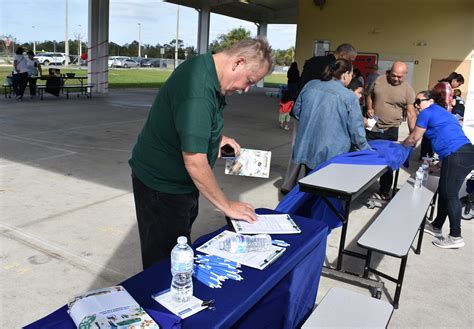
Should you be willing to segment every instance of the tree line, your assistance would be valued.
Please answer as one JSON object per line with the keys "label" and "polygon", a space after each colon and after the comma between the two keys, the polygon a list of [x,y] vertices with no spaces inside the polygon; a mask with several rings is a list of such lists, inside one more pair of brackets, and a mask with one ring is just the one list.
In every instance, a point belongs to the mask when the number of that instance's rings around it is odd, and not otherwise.
{"label": "tree line", "polygon": [[[216,52],[221,50],[240,40],[251,37],[251,32],[241,27],[230,30],[228,33],[219,35],[209,46],[210,50]],[[169,43],[162,44],[158,43],[154,45],[150,44],[141,44],[141,56],[151,58],[174,58],[175,54],[176,39],[172,39]],[[123,56],[138,57],[138,41],[134,40],[133,42],[120,45],[114,42],[109,42],[109,56]],[[65,52],[65,41],[47,40],[45,41],[36,42],[36,52]],[[274,51],[275,64],[280,65],[289,66],[294,59],[294,46],[284,50],[276,49]],[[191,58],[197,55],[197,49],[193,46],[185,46],[183,40],[178,39],[178,58],[181,59]],[[69,40],[69,55],[78,55],[79,45],[79,40]],[[14,47],[21,46],[28,50],[33,50],[33,42],[15,44]],[[81,43],[83,53],[87,53],[87,44],[84,42]],[[1,45],[5,46],[3,41]]]}

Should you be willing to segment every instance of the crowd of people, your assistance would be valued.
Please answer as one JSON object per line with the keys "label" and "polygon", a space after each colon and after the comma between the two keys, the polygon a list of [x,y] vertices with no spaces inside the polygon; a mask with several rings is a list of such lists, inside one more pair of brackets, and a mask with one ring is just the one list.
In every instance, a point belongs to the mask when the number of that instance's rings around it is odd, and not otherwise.
{"label": "crowd of people", "polygon": [[[358,53],[351,44],[341,44],[333,54],[312,57],[306,61],[300,79],[295,78],[298,66],[294,62],[288,72],[288,90],[299,90],[294,96],[294,106],[291,112],[296,121],[291,160],[281,189],[281,193],[288,193],[295,185],[301,169],[307,174],[316,167],[335,156],[356,150],[370,149],[369,140],[387,140],[399,143],[399,128],[406,119],[410,135],[402,144],[406,146],[415,146],[422,137],[420,159],[425,156],[433,157],[435,152],[441,161],[438,211],[436,219],[427,225],[425,231],[437,238],[433,243],[440,248],[459,248],[465,245],[461,235],[461,203],[459,199],[459,191],[468,174],[474,169],[474,147],[464,133],[459,122],[464,114],[464,105],[459,88],[464,82],[464,78],[460,73],[453,72],[447,77],[440,80],[431,90],[421,92],[417,95],[406,79],[408,72],[408,65],[401,61],[395,61],[389,70],[383,74],[378,74],[376,65],[369,68],[366,78],[352,64]],[[393,181],[393,171],[388,171],[380,178],[378,195],[382,200],[390,200]],[[445,237],[441,233],[441,228],[448,217],[451,229]],[[369,126],[369,119],[375,123]]]}
{"label": "crowd of people", "polygon": [[[251,86],[268,74],[272,66],[272,50],[266,40],[258,38],[243,40],[217,53],[207,53],[186,61],[175,70],[158,93],[134,148],[129,162],[132,170],[132,182],[141,247],[143,267],[147,268],[167,257],[180,235],[190,238],[191,228],[198,214],[200,193],[226,216],[250,222],[256,220],[255,207],[247,203],[229,200],[220,188],[212,171],[216,159],[221,157],[221,147],[232,148],[237,157],[240,153],[240,145],[233,139],[222,134],[225,96],[235,93],[247,92]],[[294,145],[289,168],[298,171],[303,168],[307,173],[334,156],[354,150],[371,150],[368,140],[379,139],[398,141],[400,126],[405,112],[410,135],[402,144],[412,147],[425,134],[442,161],[439,193],[439,209],[435,221],[427,225],[426,231],[436,236],[435,245],[444,248],[458,248],[464,246],[460,226],[460,204],[457,194],[468,172],[474,169],[474,147],[464,134],[457,120],[446,105],[446,94],[435,89],[417,94],[406,81],[408,71],[406,63],[395,61],[387,73],[377,77],[375,66],[366,78],[355,72],[353,63],[358,53],[351,44],[342,44],[331,54],[311,58],[305,64],[300,78],[297,63],[292,64],[288,72],[288,88],[280,100],[279,123],[281,128],[288,129],[289,113],[295,118]],[[393,173],[389,171],[380,180],[380,195],[388,200]],[[453,89],[463,83],[462,76],[457,75],[448,82]],[[441,236],[441,228],[448,216],[450,224],[449,236]],[[368,118],[376,119],[373,127],[368,127]],[[285,186],[290,190],[296,179]],[[461,101],[454,99],[451,104],[456,104]]]}

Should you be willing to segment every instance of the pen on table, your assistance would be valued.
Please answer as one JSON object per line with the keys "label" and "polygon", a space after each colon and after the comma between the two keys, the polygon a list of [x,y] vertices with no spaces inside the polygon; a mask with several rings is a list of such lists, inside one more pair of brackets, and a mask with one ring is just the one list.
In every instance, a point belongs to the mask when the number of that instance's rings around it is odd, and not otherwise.
{"label": "pen on table", "polygon": [[272,240],[272,244],[273,244],[284,247],[290,246],[291,245],[286,242],[282,240]]}

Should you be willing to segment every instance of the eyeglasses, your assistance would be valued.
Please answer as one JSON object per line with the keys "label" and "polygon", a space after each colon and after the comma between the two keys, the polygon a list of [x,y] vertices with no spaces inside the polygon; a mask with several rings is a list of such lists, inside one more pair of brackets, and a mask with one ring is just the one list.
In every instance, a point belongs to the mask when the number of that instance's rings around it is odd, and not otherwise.
{"label": "eyeglasses", "polygon": [[416,99],[414,103],[414,106],[420,106],[421,102],[430,100],[431,99],[426,99],[426,98],[424,99]]}

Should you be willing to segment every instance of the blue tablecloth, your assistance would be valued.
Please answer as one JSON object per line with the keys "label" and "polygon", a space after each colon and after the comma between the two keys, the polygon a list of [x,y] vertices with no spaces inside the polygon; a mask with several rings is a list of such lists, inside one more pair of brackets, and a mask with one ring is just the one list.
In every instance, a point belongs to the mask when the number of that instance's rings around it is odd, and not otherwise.
{"label": "blue tablecloth", "polygon": [[[296,216],[292,216],[303,232],[292,235],[277,235],[278,238],[291,244],[281,257],[263,271],[242,266],[244,281],[226,281],[221,289],[211,289],[194,279],[194,295],[203,300],[215,299],[215,311],[205,310],[182,321],[152,299],[151,295],[169,288],[171,279],[169,258],[121,283],[137,301],[164,329],[169,328],[243,328],[296,328],[311,311],[314,305],[325,255],[328,226],[323,222]],[[68,307],[64,306],[51,314],[25,328],[76,328],[67,313]],[[228,227],[227,226],[199,239],[192,245],[195,248]],[[275,211],[258,208],[257,213],[275,213]]]}
{"label": "blue tablecloth", "polygon": [[[373,150],[367,150],[347,153],[332,158],[314,169],[310,174],[333,163],[344,164],[375,165],[387,165],[393,170],[397,170],[403,165],[407,168],[409,158],[413,149],[412,147],[407,147],[395,142],[383,140],[368,141]],[[316,219],[322,219],[332,229],[341,226],[342,222],[338,218],[324,202],[320,196],[316,196],[306,192],[301,192],[298,183],[280,202],[275,209],[281,212]],[[328,198],[335,208],[342,211],[342,202],[338,199],[332,198]]]}

